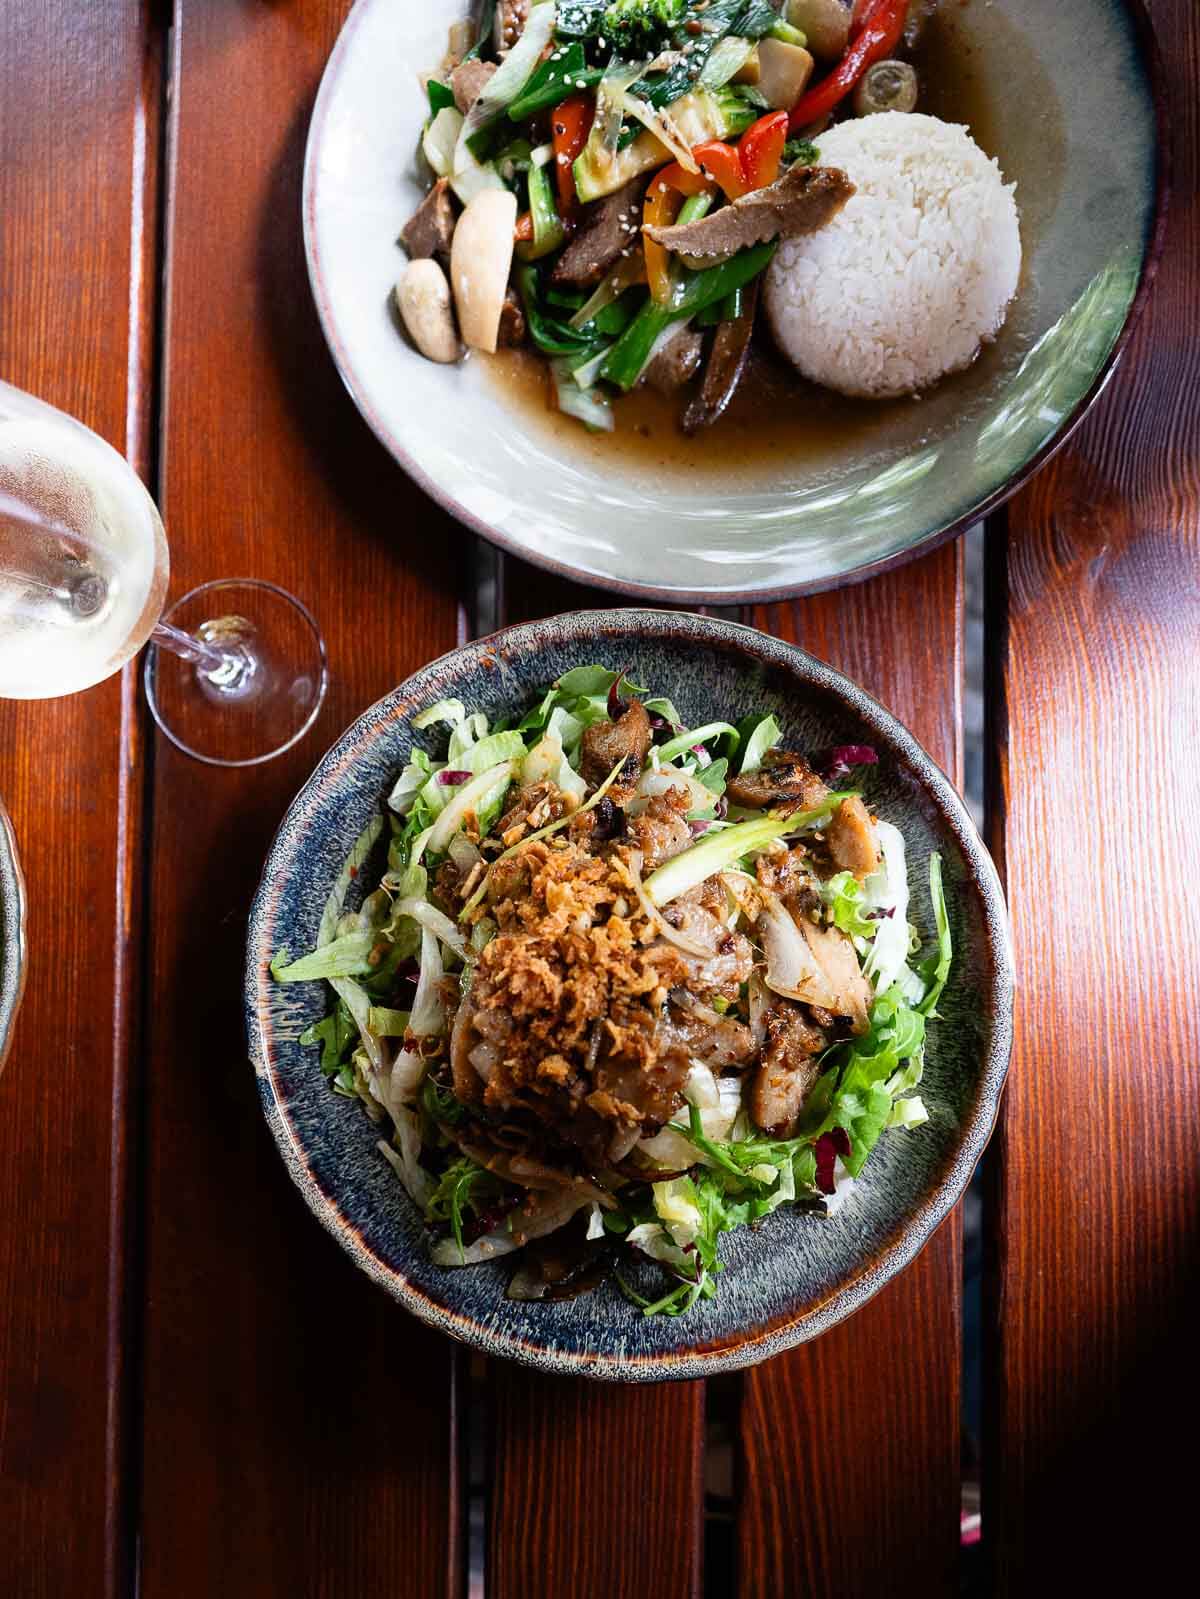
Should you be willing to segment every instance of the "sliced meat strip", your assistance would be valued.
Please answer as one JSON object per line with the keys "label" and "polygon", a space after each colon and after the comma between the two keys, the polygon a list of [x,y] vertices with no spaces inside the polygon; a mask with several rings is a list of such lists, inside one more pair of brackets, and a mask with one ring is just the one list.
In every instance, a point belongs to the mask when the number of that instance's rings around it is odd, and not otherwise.
{"label": "sliced meat strip", "polygon": [[725,412],[741,380],[746,367],[758,302],[760,283],[757,279],[745,288],[743,314],[735,319],[724,321],[717,327],[700,394],[686,408],[681,422],[682,430],[688,437],[715,423]]}
{"label": "sliced meat strip", "polygon": [[688,328],[680,333],[661,348],[647,365],[644,376],[647,384],[659,393],[670,396],[686,385],[699,371],[703,358],[703,334]]}
{"label": "sliced meat strip", "polygon": [[687,1005],[673,1005],[669,1022],[664,1029],[664,1036],[678,1043],[690,1057],[718,1071],[725,1067],[744,1064],[752,1058],[757,1046],[752,1030],[734,1017],[720,1016],[705,1006],[701,1015]]}
{"label": "sliced meat strip", "polygon": [[700,902],[701,888],[673,900],[663,913],[665,920],[691,943],[710,950],[711,954],[700,957],[672,947],[688,970],[690,988],[698,995],[717,995],[730,999],[736,998],[741,983],[748,980],[754,964],[754,948],[743,934],[730,930],[718,916]]}
{"label": "sliced meat strip", "polygon": [[628,819],[627,832],[630,843],[642,853],[642,874],[647,874],[689,846],[692,841],[685,815],[691,806],[691,799],[686,789],[674,786],[664,794],[652,796],[643,812]]}
{"label": "sliced meat strip", "polygon": [[876,835],[868,811],[860,798],[850,796],[840,804],[830,821],[826,835],[830,855],[837,869],[849,871],[860,881],[876,869],[879,857]]}
{"label": "sliced meat strip", "polygon": [[621,805],[630,799],[635,791],[642,764],[650,747],[652,731],[648,715],[639,700],[632,700],[622,716],[614,722],[598,722],[584,731],[581,743],[581,767],[584,778],[593,787],[599,786],[620,761],[622,769],[608,793],[614,804]]}
{"label": "sliced meat strip", "polygon": [[551,274],[550,282],[559,288],[584,289],[595,287],[626,251],[638,245],[642,198],[649,178],[642,175],[587,209],[577,233],[559,258]]}
{"label": "sliced meat strip", "polygon": [[870,985],[862,973],[855,950],[848,936],[835,926],[819,928],[805,917],[798,924],[832,997],[829,1007],[835,1014],[850,1017],[855,1033],[866,1031],[872,996]]}
{"label": "sliced meat strip", "polygon": [[666,249],[679,252],[705,265],[724,259],[740,250],[780,237],[791,237],[818,231],[838,214],[856,189],[844,172],[834,168],[792,166],[774,185],[753,192],[696,221],[674,226],[646,226],[646,235]]}
{"label": "sliced meat strip", "polygon": [[439,178],[404,227],[400,235],[400,242],[412,260],[438,257],[448,257],[456,224],[456,215],[448,181],[444,178]]}
{"label": "sliced meat strip", "polygon": [[752,1082],[750,1093],[750,1110],[755,1123],[774,1138],[790,1138],[796,1135],[801,1109],[821,1073],[818,1058],[827,1043],[826,1035],[810,1020],[802,1006],[783,999],[775,999],[765,1016],[765,1038],[760,1066]]}
{"label": "sliced meat strip", "polygon": [[758,771],[748,774],[740,774],[728,782],[726,792],[732,803],[750,808],[811,809],[818,807],[828,798],[829,790],[802,755],[775,748],[767,753]]}
{"label": "sliced meat strip", "polygon": [[517,347],[525,342],[527,327],[524,311],[519,298],[514,289],[510,287],[507,292],[502,306],[497,340],[499,347]]}
{"label": "sliced meat strip", "polygon": [[465,116],[498,68],[494,63],[474,58],[457,65],[450,76],[450,87],[453,93],[457,109]]}

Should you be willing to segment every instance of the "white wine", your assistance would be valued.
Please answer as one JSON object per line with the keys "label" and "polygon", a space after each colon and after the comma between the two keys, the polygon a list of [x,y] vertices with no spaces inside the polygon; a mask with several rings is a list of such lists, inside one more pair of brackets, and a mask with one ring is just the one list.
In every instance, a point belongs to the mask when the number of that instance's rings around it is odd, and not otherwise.
{"label": "white wine", "polygon": [[135,472],[116,451],[80,423],[0,383],[0,697],[27,699],[59,696],[89,687],[114,673],[145,643],[161,613],[168,579],[168,549],[156,507]]}

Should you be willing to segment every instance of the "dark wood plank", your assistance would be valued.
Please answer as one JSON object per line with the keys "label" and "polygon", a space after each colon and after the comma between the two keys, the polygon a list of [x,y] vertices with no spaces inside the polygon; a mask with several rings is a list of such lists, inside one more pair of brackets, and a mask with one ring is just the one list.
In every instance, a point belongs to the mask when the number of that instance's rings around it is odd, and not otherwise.
{"label": "dark wood plank", "polygon": [[411,670],[455,643],[459,622],[458,566],[465,541],[384,456],[353,411],[324,349],[307,288],[300,233],[300,169],[313,92],[347,6],[342,0],[266,5],[234,0],[182,0],[176,7],[172,80],[174,152],[165,354],[163,509],[174,552],[173,594],[207,578],[248,572],[280,582],[313,607],[328,641],[333,688],[318,729],[286,757],[245,773],[198,767],[160,740],[155,751],[149,953],[146,1312],[142,1594],[148,1599],[389,1594],[455,1595],[463,1580],[455,1439],[456,1349],[427,1332],[361,1276],[308,1214],[261,1122],[243,1044],[239,994],[246,910],[272,829],[321,750],[351,717]]}
{"label": "dark wood plank", "polygon": [[[680,1599],[700,1592],[702,1570],[703,1383],[688,1383],[618,1389],[578,1379],[548,1378],[525,1369],[490,1364],[492,1491],[487,1576],[489,1599],[536,1599],[569,1593],[606,1595],[606,1599],[640,1599],[650,1594]],[[619,597],[553,575],[503,555],[498,562],[499,617],[501,625],[571,610],[618,605]],[[654,1516],[638,1515],[637,1506],[654,1506]]]}
{"label": "dark wood plank", "polygon": [[557,1599],[564,1594],[621,1599],[686,1599],[701,1592],[702,1455],[704,1384],[692,1383],[618,1388],[581,1379],[537,1377],[518,1367],[493,1363],[493,1471],[487,1592],[490,1599]]}
{"label": "dark wood plank", "polygon": [[[29,883],[31,972],[0,1098],[0,1589],[21,1599],[82,1592],[111,1599],[130,1590],[132,1533],[127,1414],[129,1366],[125,1319],[130,1040],[136,1007],[137,853],[141,760],[131,667],[124,676],[72,698],[23,704],[0,701],[0,789],[13,815]],[[150,413],[146,374],[153,286],[160,63],[154,32],[138,0],[100,0],[84,9],[56,0],[10,0],[0,15],[0,374],[80,417],[145,469]]]}
{"label": "dark wood plank", "polygon": [[1200,356],[1200,220],[1194,203],[1200,171],[1200,13],[1184,0],[1152,5],[1169,84],[1175,196],[1158,282],[1138,330],[1104,397],[1069,446],[1010,508],[1007,537],[992,552],[996,613],[995,834],[1005,853],[1020,997],[1008,1093],[991,1161],[988,1406],[985,1415],[984,1539],[996,1595],[1049,1590],[1069,1564],[1071,1592],[1113,1592],[1145,1571],[1150,1528],[1180,1525],[1191,1510],[1193,1472],[1163,1444],[1187,1437],[1197,1409],[1193,1351],[1200,1230],[1200,1165],[1196,1158],[1196,1019],[1200,1012],[1200,904],[1193,890],[1200,868]]}
{"label": "dark wood plank", "polygon": [[[746,1374],[742,1419],[744,1474],[739,1516],[740,1599],[773,1599],[784,1592],[841,1599],[848,1593],[920,1593],[927,1599],[957,1593],[961,1228],[956,1211],[909,1270],[850,1320],[817,1340]],[[791,639],[849,674],[895,712],[956,781],[961,774],[961,549],[955,545],[863,587],[782,606],[754,607],[745,619],[779,637]]]}

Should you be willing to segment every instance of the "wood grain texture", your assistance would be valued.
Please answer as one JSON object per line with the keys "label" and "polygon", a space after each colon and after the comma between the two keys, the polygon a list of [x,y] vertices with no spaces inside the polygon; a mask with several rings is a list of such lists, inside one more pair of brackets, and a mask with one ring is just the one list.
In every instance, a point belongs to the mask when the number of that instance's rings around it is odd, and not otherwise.
{"label": "wood grain texture", "polygon": [[[743,1479],[739,1510],[739,1599],[772,1599],[787,1593],[812,1599],[921,1593],[924,1599],[956,1594],[959,1499],[959,1419],[961,1222],[956,1210],[911,1267],[852,1318],[819,1339],[746,1374],[742,1417]],[[961,546],[951,546],[859,588],[782,605],[749,608],[744,619],[778,637],[794,641],[860,682],[902,720],[957,782],[961,772],[962,588]]]}
{"label": "wood grain texture", "polygon": [[[989,1411],[985,1417],[984,1537],[996,1595],[1047,1591],[1069,1565],[1071,1591],[1114,1592],[1131,1574],[1144,1578],[1148,1532],[1192,1514],[1194,1472],[1185,1444],[1198,1407],[1193,1335],[1200,1248],[1200,1162],[1196,1161],[1197,1020],[1200,1005],[1200,615],[1200,218],[1195,201],[1200,170],[1200,13],[1186,0],[1153,4],[1168,81],[1175,170],[1166,248],[1150,305],[1104,397],[1069,446],[1009,509],[1007,539],[995,542],[991,574],[999,621],[995,662],[996,839],[1004,846],[1020,994],[1012,1070],[992,1164]],[[1186,1452],[1176,1466],[1164,1441],[1179,1438]]]}
{"label": "wood grain texture", "polygon": [[182,0],[175,6],[161,500],[174,554],[173,595],[206,578],[250,573],[279,582],[309,603],[326,633],[333,686],[317,729],[286,757],[245,772],[200,768],[160,740],[155,753],[150,911],[146,1171],[147,1228],[141,1593],[148,1599],[457,1594],[463,1578],[455,1425],[456,1353],[368,1283],[308,1214],[263,1126],[244,1049],[239,1001],[246,911],[272,831],[321,751],[354,714],[458,637],[461,538],[372,441],[339,383],[320,336],[307,287],[299,222],[303,146],[316,85],[348,5],[336,0],[270,4],[233,0]]}
{"label": "wood grain texture", "polygon": [[704,1385],[699,1382],[623,1388],[571,1378],[545,1377],[494,1361],[491,1365],[493,1448],[487,1593],[490,1599],[559,1599],[566,1594],[605,1599],[694,1599],[701,1591],[702,1460]]}
{"label": "wood grain texture", "polygon": [[[490,1532],[487,1571],[488,1599],[550,1599],[566,1593],[620,1599],[690,1599],[701,1591],[702,1557],[703,1382],[620,1389],[579,1379],[552,1378],[492,1361],[489,1365],[492,1416]],[[499,625],[575,610],[618,606],[621,597],[557,577],[502,554],[497,561]],[[636,1506],[655,1506],[653,1517],[636,1514]]]}
{"label": "wood grain texture", "polygon": [[[131,668],[125,676],[68,699],[20,704],[0,700],[0,790],[13,816],[29,884],[31,969],[24,1005],[0,1095],[0,1589],[17,1599],[88,1593],[110,1599],[129,1591],[133,1542],[127,1423],[130,1375],[126,1324],[130,1044],[137,999],[137,923],[141,752]],[[145,471],[151,412],[147,367],[160,87],[157,37],[139,0],[99,0],[85,10],[60,0],[12,0],[0,10],[0,374],[88,422]]]}

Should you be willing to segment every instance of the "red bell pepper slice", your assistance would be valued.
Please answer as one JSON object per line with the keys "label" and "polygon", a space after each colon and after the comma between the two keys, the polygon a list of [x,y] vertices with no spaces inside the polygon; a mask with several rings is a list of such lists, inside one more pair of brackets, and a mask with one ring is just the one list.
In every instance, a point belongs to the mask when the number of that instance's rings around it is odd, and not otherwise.
{"label": "red bell pepper slice", "polygon": [[579,205],[573,172],[573,163],[584,148],[594,119],[595,105],[594,96],[581,93],[570,97],[555,107],[551,117],[553,150],[559,213],[565,220],[578,216]]}
{"label": "red bell pepper slice", "polygon": [[818,84],[803,95],[790,113],[790,128],[795,132],[825,117],[850,93],[867,69],[877,61],[891,56],[901,40],[907,16],[908,0],[877,0],[858,34],[854,37],[840,63]]}
{"label": "red bell pepper slice", "polygon": [[703,175],[717,184],[729,200],[735,200],[748,191],[743,162],[737,149],[728,143],[712,140],[692,147],[692,155],[700,167]]}
{"label": "red bell pepper slice", "polygon": [[662,168],[653,181],[653,186],[659,186],[676,191],[680,196],[690,196],[715,192],[716,184],[702,172],[689,173],[677,162],[672,162]]}
{"label": "red bell pepper slice", "polygon": [[746,131],[739,144],[739,156],[747,193],[774,184],[778,177],[784,149],[789,134],[789,117],[786,111],[777,111],[761,118]]}

